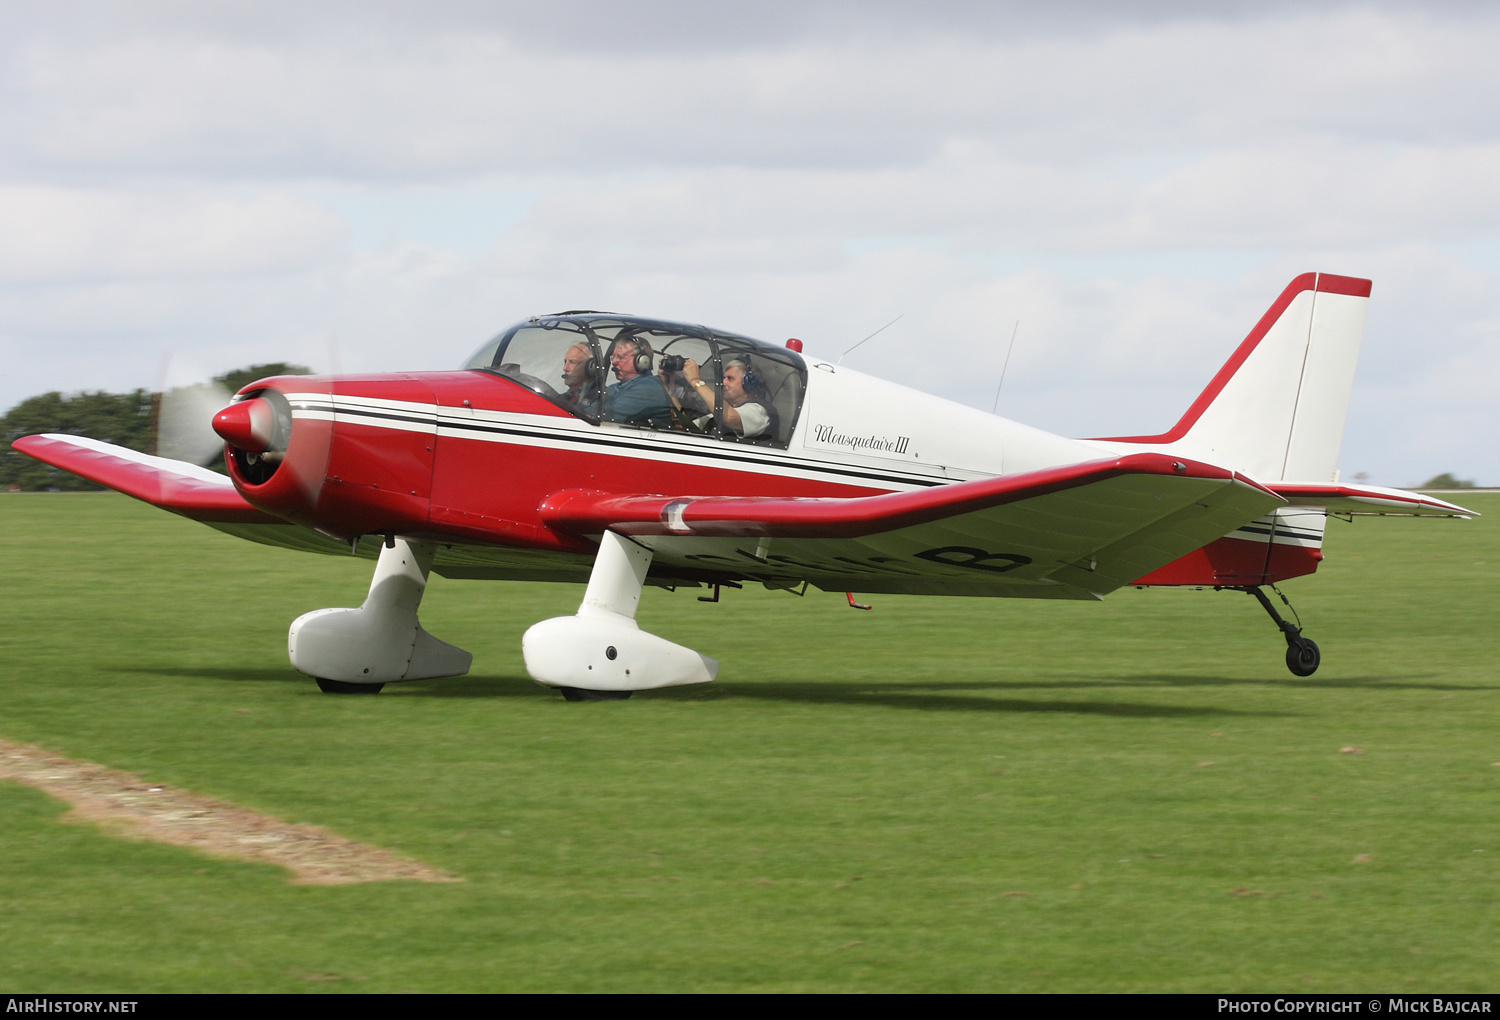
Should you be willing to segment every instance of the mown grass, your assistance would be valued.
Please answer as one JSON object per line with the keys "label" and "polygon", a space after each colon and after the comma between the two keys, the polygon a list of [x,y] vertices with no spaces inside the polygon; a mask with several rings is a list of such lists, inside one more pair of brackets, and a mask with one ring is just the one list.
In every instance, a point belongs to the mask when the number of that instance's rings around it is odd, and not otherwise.
{"label": "mown grass", "polygon": [[304,610],[362,600],[370,564],[253,547],[115,495],[0,496],[0,733],[380,844],[465,877],[460,885],[291,886],[278,869],[221,861],[58,822],[65,807],[36,791],[0,782],[0,986],[16,991],[979,990],[1287,990],[1494,991],[1500,967],[1500,694],[1494,622],[1500,609],[1500,497],[1471,496],[1477,521],[1368,520],[1331,526],[1323,570],[1285,586],[1325,656],[1319,673],[1300,681],[1284,670],[1281,639],[1254,601],[1235,593],[1125,590],[1099,605],[876,597],[873,613],[850,612],[839,595],[728,592],[719,606],[648,590],[642,625],[724,660],[719,682],[606,704],[569,704],[525,678],[518,639],[530,622],[575,610],[580,587],[435,580],[422,611],[428,629],[475,652],[473,676],[392,686],[376,698],[326,697],[285,663],[285,626]]}

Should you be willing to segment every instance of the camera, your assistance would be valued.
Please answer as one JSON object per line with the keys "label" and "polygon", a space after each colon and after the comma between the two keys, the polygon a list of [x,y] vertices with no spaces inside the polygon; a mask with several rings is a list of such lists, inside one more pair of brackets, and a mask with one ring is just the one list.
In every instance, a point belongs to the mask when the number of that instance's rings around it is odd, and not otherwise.
{"label": "camera", "polygon": [[660,371],[667,372],[680,372],[684,368],[686,357],[679,355],[665,355],[660,358],[658,365]]}

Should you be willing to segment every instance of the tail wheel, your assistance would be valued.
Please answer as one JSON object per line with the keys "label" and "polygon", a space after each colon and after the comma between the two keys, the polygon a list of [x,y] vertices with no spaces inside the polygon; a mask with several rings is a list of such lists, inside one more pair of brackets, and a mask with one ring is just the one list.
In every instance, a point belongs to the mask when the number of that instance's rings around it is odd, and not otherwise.
{"label": "tail wheel", "polygon": [[1289,644],[1286,655],[1286,662],[1289,669],[1295,676],[1306,677],[1316,672],[1320,663],[1320,652],[1316,643],[1307,639],[1301,639],[1295,644]]}

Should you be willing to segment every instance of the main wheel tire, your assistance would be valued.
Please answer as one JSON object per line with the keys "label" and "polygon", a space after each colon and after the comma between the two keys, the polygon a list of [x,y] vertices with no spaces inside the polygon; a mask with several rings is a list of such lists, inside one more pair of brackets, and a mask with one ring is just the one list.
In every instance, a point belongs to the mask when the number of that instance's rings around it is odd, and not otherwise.
{"label": "main wheel tire", "polygon": [[593,690],[565,687],[558,688],[567,701],[611,701],[628,699],[633,691],[609,691]]}
{"label": "main wheel tire", "polygon": [[1320,662],[1320,652],[1318,646],[1312,640],[1300,639],[1298,643],[1287,647],[1286,662],[1289,669],[1294,675],[1301,677],[1311,676],[1318,669]]}
{"label": "main wheel tire", "polygon": [[377,694],[383,687],[384,683],[355,683],[317,678],[316,681],[321,691],[332,694]]}

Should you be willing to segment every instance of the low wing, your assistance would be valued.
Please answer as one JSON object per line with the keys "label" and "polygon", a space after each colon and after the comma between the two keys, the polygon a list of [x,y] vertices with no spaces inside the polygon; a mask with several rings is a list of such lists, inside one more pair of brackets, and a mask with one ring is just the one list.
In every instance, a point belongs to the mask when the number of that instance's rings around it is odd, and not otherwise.
{"label": "low wing", "polygon": [[779,588],[806,581],[826,590],[1048,598],[1096,598],[1218,538],[1285,502],[1263,486],[1218,467],[1154,454],[1137,454],[1065,467],[869,497],[833,498],[625,496],[576,490],[555,494],[542,505],[543,520],[556,530],[586,537],[615,529],[654,551],[652,573],[697,581],[747,577]]}
{"label": "low wing", "polygon": [[1411,491],[1371,486],[1330,484],[1273,482],[1266,486],[1295,506],[1322,507],[1332,514],[1356,515],[1435,516],[1466,518],[1480,516],[1475,512],[1435,498]]}
{"label": "low wing", "polygon": [[15,440],[11,447],[39,460],[167,510],[206,523],[286,523],[254,508],[239,495],[228,477],[189,463],[158,457],[84,437],[48,434],[28,436]]}
{"label": "low wing", "polygon": [[[807,581],[827,590],[1079,599],[1097,598],[1286,504],[1283,498],[1260,484],[1212,465],[1145,453],[1029,473],[860,498],[692,497],[612,494],[575,490],[554,494],[539,508],[546,524],[560,532],[587,537],[616,529],[653,550],[655,582],[751,579],[783,587]],[[31,456],[225,532],[264,544],[317,552],[348,552],[350,547],[258,510],[244,501],[228,478],[195,466],[76,436],[45,435],[19,438],[11,446]],[[484,546],[455,546],[439,557],[438,571],[449,576],[579,580],[587,578],[588,557]]]}
{"label": "low wing", "polygon": [[330,554],[348,554],[350,546],[254,508],[240,495],[228,477],[189,463],[158,457],[84,437],[54,434],[19,437],[10,446],[36,459],[232,535],[265,545]]}

